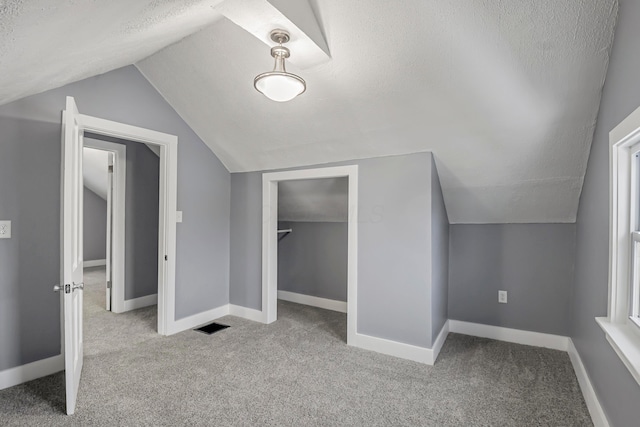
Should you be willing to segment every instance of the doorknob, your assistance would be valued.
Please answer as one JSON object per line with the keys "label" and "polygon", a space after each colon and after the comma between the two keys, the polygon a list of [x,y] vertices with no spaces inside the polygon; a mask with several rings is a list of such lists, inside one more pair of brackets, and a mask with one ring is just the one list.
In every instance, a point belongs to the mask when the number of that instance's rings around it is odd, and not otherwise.
{"label": "doorknob", "polygon": [[66,293],[70,293],[74,290],[79,289],[83,289],[84,287],[84,283],[78,283],[80,284],[73,283],[73,288],[71,285],[67,284],[63,286],[61,285],[56,284],[53,288],[54,292],[64,291]]}

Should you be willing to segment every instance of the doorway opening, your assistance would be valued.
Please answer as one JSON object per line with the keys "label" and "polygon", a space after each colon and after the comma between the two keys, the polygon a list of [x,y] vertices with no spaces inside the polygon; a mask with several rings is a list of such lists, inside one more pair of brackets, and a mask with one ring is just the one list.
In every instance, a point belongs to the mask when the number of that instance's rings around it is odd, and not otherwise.
{"label": "doorway opening", "polygon": [[[92,279],[84,283],[95,288],[101,281],[106,303],[100,302],[107,310],[119,313],[156,305],[158,300],[159,278],[158,270],[163,254],[159,253],[159,177],[160,152],[145,144],[85,133],[83,153],[84,198],[84,267],[92,268]],[[86,289],[86,295],[94,298],[99,295]]]}
{"label": "doorway opening", "polygon": [[[125,223],[126,149],[123,144],[113,144],[113,141],[119,142],[126,141],[135,145],[146,146],[157,155],[159,182],[156,208],[157,222],[157,249],[153,256],[157,266],[157,296],[152,297],[157,301],[157,332],[162,335],[170,335],[180,331],[175,321],[176,212],[177,198],[177,136],[81,114],[71,108],[75,106],[73,98],[67,97],[67,107],[62,117],[74,113],[72,123],[68,127],[72,129],[71,135],[75,134],[80,157],[86,141],[88,147],[108,152],[113,163],[111,203],[113,215],[109,221],[111,238],[112,267],[110,273],[111,281],[111,309],[115,312],[123,312],[135,307],[141,301],[135,301],[133,307],[126,300],[124,286],[125,278]],[[74,175],[82,179],[82,162],[77,162],[79,170],[64,165],[73,165],[73,139],[65,138],[65,155],[70,157],[63,160],[64,183],[72,184]],[[83,231],[81,212],[71,215],[65,209],[63,217],[63,229]],[[82,253],[82,236],[70,238],[65,234],[63,243],[81,247],[69,254]],[[82,198],[78,197],[80,204],[77,208],[70,205],[68,211],[82,210]],[[71,282],[68,271],[64,270],[62,283]],[[66,263],[62,261],[62,268],[67,267]],[[66,323],[64,314],[60,320]]]}
{"label": "doorway opening", "polygon": [[277,318],[278,280],[278,245],[279,235],[284,233],[278,233],[278,184],[282,182],[303,180],[308,181],[329,178],[345,178],[348,195],[347,212],[347,302],[347,344],[353,344],[356,338],[357,330],[357,244],[358,206],[358,165],[278,172],[263,174],[263,215],[262,228],[263,232],[262,245],[262,314],[264,323],[273,323]]}

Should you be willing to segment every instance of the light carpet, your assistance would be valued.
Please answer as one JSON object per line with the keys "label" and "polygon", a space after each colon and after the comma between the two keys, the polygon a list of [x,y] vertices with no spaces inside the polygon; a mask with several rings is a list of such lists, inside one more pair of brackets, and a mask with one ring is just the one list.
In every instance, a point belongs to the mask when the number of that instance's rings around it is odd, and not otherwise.
{"label": "light carpet", "polygon": [[209,336],[192,330],[163,338],[155,333],[156,308],[152,307],[118,315],[104,311],[103,269],[91,269],[85,274],[85,361],[76,414],[70,417],[64,414],[64,374],[60,373],[0,391],[0,426],[58,425],[205,426],[588,426],[592,424],[568,356],[563,352],[453,334],[449,335],[435,366],[429,366],[346,346],[346,314],[284,302],[278,302],[278,320],[269,326],[230,316],[218,320],[232,327]]}

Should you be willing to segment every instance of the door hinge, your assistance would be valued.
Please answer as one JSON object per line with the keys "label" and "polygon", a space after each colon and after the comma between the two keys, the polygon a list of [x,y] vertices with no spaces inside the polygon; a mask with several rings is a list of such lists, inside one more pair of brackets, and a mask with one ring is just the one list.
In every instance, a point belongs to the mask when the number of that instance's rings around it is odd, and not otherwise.
{"label": "door hinge", "polygon": [[67,294],[71,293],[71,285],[69,284],[65,284],[65,293]]}
{"label": "door hinge", "polygon": [[165,255],[164,257],[165,261],[168,261],[168,255]]}
{"label": "door hinge", "polygon": [[113,173],[114,170],[113,165],[109,165],[108,167],[108,171],[109,173]]}
{"label": "door hinge", "polygon": [[107,281],[107,288],[110,289],[112,288],[112,283],[111,281]]}

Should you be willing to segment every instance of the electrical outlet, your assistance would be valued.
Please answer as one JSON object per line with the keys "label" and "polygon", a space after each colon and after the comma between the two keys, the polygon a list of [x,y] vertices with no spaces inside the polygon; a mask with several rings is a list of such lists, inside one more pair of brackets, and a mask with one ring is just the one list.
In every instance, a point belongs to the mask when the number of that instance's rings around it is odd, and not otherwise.
{"label": "electrical outlet", "polygon": [[506,304],[508,302],[507,297],[507,291],[501,290],[499,290],[498,293],[498,302]]}
{"label": "electrical outlet", "polygon": [[0,239],[6,239],[11,238],[11,221],[0,221]]}

